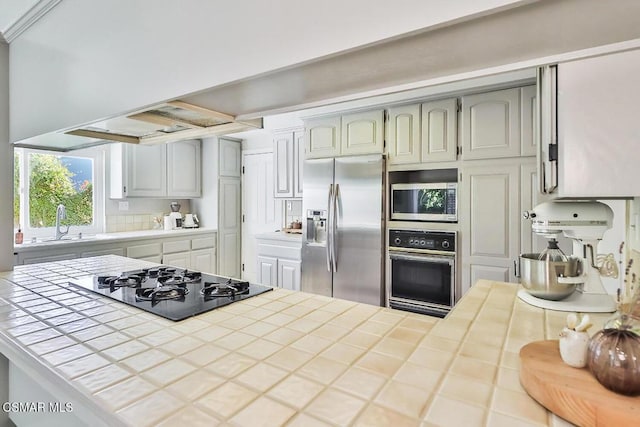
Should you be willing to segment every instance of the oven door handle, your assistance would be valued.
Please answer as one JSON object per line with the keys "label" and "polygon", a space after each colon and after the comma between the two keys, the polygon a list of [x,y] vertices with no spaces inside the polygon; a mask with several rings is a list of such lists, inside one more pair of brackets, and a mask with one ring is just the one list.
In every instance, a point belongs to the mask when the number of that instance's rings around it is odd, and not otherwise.
{"label": "oven door handle", "polygon": [[411,255],[390,253],[389,255],[391,260],[401,260],[423,262],[432,262],[444,264],[453,265],[455,261],[454,256],[447,256],[441,257],[435,256]]}

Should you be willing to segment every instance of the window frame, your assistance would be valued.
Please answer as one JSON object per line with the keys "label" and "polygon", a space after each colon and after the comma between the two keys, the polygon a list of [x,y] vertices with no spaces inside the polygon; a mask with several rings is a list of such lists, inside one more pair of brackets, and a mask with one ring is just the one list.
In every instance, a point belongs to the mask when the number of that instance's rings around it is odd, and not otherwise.
{"label": "window frame", "polygon": [[20,222],[25,240],[36,238],[48,238],[55,237],[55,227],[43,227],[35,228],[30,226],[28,196],[29,189],[28,180],[30,154],[45,154],[63,157],[76,157],[91,158],[93,162],[93,224],[84,226],[70,225],[68,236],[77,236],[79,232],[86,235],[104,233],[105,219],[104,183],[105,179],[105,157],[103,147],[91,147],[85,149],[63,152],[25,148],[13,148],[20,153],[20,181],[19,185],[20,199]]}

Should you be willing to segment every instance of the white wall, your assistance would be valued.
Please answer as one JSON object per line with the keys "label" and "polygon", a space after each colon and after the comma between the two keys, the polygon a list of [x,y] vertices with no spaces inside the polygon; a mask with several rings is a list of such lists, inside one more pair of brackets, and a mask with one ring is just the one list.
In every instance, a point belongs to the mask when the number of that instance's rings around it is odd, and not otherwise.
{"label": "white wall", "polygon": [[11,43],[12,89],[12,140],[18,140],[120,113],[204,89],[323,57],[411,32],[486,13],[496,9],[519,6],[530,2],[519,0],[400,0],[392,4],[365,0],[307,2],[298,0],[213,2],[208,0],[171,1],[143,0],[66,0],[59,4]]}
{"label": "white wall", "polygon": [[13,265],[13,237],[14,233],[13,226],[13,149],[9,142],[9,47],[0,39],[0,219],[0,271],[7,271],[12,269]]}

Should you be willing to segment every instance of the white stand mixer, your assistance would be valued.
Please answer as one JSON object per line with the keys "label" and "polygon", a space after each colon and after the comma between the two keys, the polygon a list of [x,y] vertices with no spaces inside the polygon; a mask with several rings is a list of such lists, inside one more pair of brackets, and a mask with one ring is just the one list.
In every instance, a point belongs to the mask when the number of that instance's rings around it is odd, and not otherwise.
{"label": "white stand mixer", "polygon": [[550,238],[554,238],[561,233],[573,240],[573,255],[582,259],[584,272],[582,276],[574,278],[558,278],[558,282],[564,279],[564,283],[583,283],[582,290],[578,289],[566,298],[558,301],[547,300],[533,296],[523,289],[518,291],[518,297],[529,304],[542,308],[560,311],[595,312],[615,312],[616,304],[612,296],[607,294],[602,283],[599,270],[595,265],[597,245],[607,230],[611,228],[613,213],[608,205],[595,201],[568,202],[558,201],[556,202],[546,202],[536,206],[533,210],[524,212],[524,217],[532,220],[532,230],[537,234]]}

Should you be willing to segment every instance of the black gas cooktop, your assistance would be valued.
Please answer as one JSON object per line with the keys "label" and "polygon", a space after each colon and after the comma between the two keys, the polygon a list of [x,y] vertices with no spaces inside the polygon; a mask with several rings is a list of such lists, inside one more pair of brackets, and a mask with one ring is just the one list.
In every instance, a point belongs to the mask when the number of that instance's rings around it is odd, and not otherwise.
{"label": "black gas cooktop", "polygon": [[272,290],[272,288],[247,282],[190,270],[164,266],[130,271],[112,275],[88,276],[72,280],[69,284],[86,289],[124,303],[172,320],[177,321],[193,316]]}

